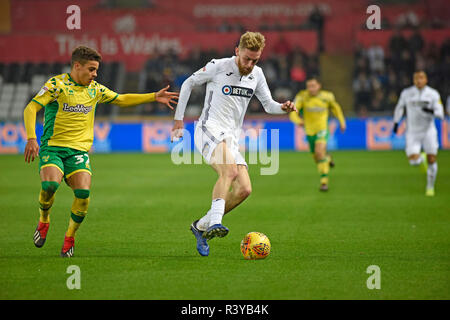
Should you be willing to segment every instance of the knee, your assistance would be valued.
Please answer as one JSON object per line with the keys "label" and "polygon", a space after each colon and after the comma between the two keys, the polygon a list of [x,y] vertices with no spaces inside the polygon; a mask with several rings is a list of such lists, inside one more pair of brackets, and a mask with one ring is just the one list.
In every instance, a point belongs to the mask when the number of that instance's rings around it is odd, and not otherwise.
{"label": "knee", "polygon": [[314,155],[314,159],[316,163],[318,163],[324,159],[325,159],[325,155],[324,154],[320,152],[316,152]]}
{"label": "knee", "polygon": [[250,185],[242,187],[241,187],[238,192],[238,196],[243,199],[245,199],[250,196],[251,192],[252,194],[252,189]]}
{"label": "knee", "polygon": [[436,162],[437,158],[435,155],[427,155],[427,160],[428,164],[432,164]]}
{"label": "knee", "polygon": [[421,160],[420,155],[418,154],[413,154],[408,157],[409,164],[413,166],[416,166],[420,164]]}
{"label": "knee", "polygon": [[55,193],[59,186],[59,183],[55,181],[42,181],[41,184],[42,190],[46,192],[49,196],[51,196]]}
{"label": "knee", "polygon": [[74,192],[75,197],[81,199],[85,199],[89,198],[90,194],[90,190],[88,189],[75,189]]}

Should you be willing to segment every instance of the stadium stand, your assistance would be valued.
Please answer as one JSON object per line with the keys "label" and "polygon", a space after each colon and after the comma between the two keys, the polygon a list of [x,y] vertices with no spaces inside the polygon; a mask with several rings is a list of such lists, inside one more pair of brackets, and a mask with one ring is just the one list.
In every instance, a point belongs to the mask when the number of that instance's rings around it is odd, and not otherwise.
{"label": "stadium stand", "polygon": [[[83,31],[67,31],[67,26],[56,19],[39,19],[43,14],[51,16],[65,11],[70,1],[41,0],[39,6],[30,5],[32,0],[11,1],[11,31],[0,36],[0,121],[20,121],[22,104],[32,97],[49,77],[68,70],[67,62],[71,49],[79,43],[92,44],[100,48],[104,58],[96,80],[117,92],[140,92],[157,91],[169,83],[172,90],[179,90],[184,79],[207,63],[210,59],[230,56],[240,33],[246,30],[258,30],[263,32],[268,40],[266,48],[260,63],[263,68],[275,99],[293,98],[298,90],[303,88],[306,77],[313,75],[322,76],[324,87],[335,92],[347,115],[390,114],[400,89],[411,82],[409,73],[415,68],[424,67],[429,74],[430,84],[440,91],[444,102],[449,95],[449,68],[450,27],[445,10],[447,1],[437,0],[432,2],[395,0],[383,4],[382,23],[383,32],[370,31],[365,27],[367,3],[357,0],[323,0],[313,6],[307,1],[277,0],[276,4],[251,1],[244,4],[238,0],[205,2],[196,0],[178,1],[174,0],[158,1],[81,0],[77,2],[83,10]],[[148,104],[136,108],[98,107],[97,114],[105,117],[154,115],[168,116],[168,110],[156,104]],[[192,92],[187,115],[196,116],[201,111],[204,87]],[[264,110],[255,98],[249,105],[249,113],[259,113]],[[343,68],[348,61],[354,65]],[[438,62],[444,68],[435,68]],[[421,32],[412,32],[419,27]]]}
{"label": "stadium stand", "polygon": [[387,44],[384,46],[375,41],[367,47],[357,46],[354,53],[354,64],[352,89],[355,95],[354,107],[357,114],[364,117],[370,114],[391,114],[398,100],[399,95],[402,89],[412,84],[412,72],[419,69],[426,71],[430,86],[437,89],[440,93],[444,102],[450,94],[450,36],[439,46],[434,42],[426,42],[419,29],[415,28],[413,32],[408,37],[398,30],[394,31]]}

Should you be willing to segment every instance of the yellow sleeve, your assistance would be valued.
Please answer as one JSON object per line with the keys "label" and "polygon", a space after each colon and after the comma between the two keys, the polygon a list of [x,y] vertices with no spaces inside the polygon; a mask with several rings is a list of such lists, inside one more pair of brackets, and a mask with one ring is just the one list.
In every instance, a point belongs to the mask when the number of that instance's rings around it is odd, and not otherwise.
{"label": "yellow sleeve", "polygon": [[335,99],[334,94],[332,93],[330,93],[330,108],[332,112],[338,120],[340,124],[341,128],[345,126],[345,119],[343,114],[342,109]]}
{"label": "yellow sleeve", "polygon": [[100,93],[100,97],[99,98],[98,103],[111,103],[120,95],[115,92],[104,86],[105,85],[98,84]]}
{"label": "yellow sleeve", "polygon": [[289,113],[289,118],[291,121],[292,122],[298,125],[303,124],[303,120],[302,119],[297,112],[293,111]]}
{"label": "yellow sleeve", "polygon": [[36,120],[36,116],[37,112],[43,107],[40,104],[32,100],[26,107],[24,111],[24,124],[26,131],[27,135],[27,139],[32,139],[32,138],[36,139],[35,126]]}
{"label": "yellow sleeve", "polygon": [[48,80],[37,94],[32,100],[33,101],[39,104],[43,107],[45,107],[48,103],[52,102],[57,99],[62,90],[62,88],[57,84],[59,84],[59,80],[55,77],[53,77]]}
{"label": "yellow sleeve", "polygon": [[126,107],[138,105],[140,104],[152,102],[156,100],[156,93],[149,93],[145,94],[119,94],[114,101],[114,105],[115,104],[121,107]]}
{"label": "yellow sleeve", "polygon": [[289,113],[289,119],[294,123],[298,125],[303,124],[303,120],[299,115],[299,113],[301,109],[303,106],[303,100],[300,94],[299,92],[294,99],[294,104],[298,112],[293,111]]}
{"label": "yellow sleeve", "polygon": [[298,112],[303,108],[303,104],[304,100],[302,96],[301,92],[299,92],[294,99],[294,104]]}

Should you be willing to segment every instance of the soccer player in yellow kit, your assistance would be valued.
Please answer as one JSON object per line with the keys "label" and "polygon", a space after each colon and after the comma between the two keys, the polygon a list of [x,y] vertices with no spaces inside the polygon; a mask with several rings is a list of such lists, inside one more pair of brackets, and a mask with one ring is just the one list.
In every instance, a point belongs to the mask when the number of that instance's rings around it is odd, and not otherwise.
{"label": "soccer player in yellow kit", "polygon": [[331,158],[327,153],[327,142],[329,133],[328,126],[328,120],[329,110],[331,110],[338,120],[340,125],[341,132],[345,132],[346,126],[345,119],[341,107],[336,101],[333,93],[321,89],[321,83],[317,78],[313,77],[306,80],[306,90],[301,90],[296,96],[294,102],[297,109],[302,117],[296,112],[291,112],[289,115],[290,120],[296,124],[304,127],[310,147],[310,151],[312,152],[320,174],[320,191],[328,191],[328,177],[330,166],[333,167],[334,165]]}
{"label": "soccer player in yellow kit", "polygon": [[[39,170],[42,188],[39,195],[40,213],[39,222],[34,234],[34,243],[36,247],[42,247],[46,239],[50,221],[49,214],[55,198],[55,194],[63,178],[73,190],[74,196],[68,228],[66,232],[61,253],[61,257],[71,257],[74,252],[74,238],[76,232],[87,213],[90,198],[91,172],[88,152],[92,146],[94,135],[93,131],[95,110],[98,103],[113,103],[121,107],[126,107],[156,101],[166,104],[169,108],[173,109],[171,105],[178,97],[178,93],[168,92],[168,86],[156,93],[138,94],[118,94],[95,81],[101,58],[99,53],[89,47],[79,46],[72,53],[70,73],[55,76],[48,80],[39,92],[24,109],[24,122],[28,139],[24,153],[26,162],[34,161],[35,157],[39,156]],[[40,148],[37,142],[35,130],[36,114],[41,108],[45,108],[44,121],[44,128]]]}

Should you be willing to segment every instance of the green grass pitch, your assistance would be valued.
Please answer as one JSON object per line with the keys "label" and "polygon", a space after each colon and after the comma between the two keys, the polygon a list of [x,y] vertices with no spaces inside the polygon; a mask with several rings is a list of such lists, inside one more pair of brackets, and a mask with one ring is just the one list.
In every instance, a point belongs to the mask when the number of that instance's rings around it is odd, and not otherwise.
{"label": "green grass pitch", "polygon": [[[89,212],[77,235],[74,258],[61,259],[59,255],[74,193],[63,183],[59,188],[51,215],[51,225],[45,246],[39,249],[34,247],[32,239],[38,218],[38,195],[40,187],[36,161],[30,165],[24,163],[22,155],[0,155],[0,205],[1,219],[0,246],[0,299],[172,299],[176,300],[219,299],[233,300],[254,299],[294,300],[301,299],[450,299],[450,151],[441,151],[438,159],[439,167],[435,198],[424,197],[426,176],[418,168],[410,167],[402,151],[376,152],[354,151],[333,152],[336,167],[331,171],[329,193],[318,192],[318,173],[309,153],[281,152],[279,174],[269,176],[260,174],[261,165],[250,165],[253,193],[244,203],[224,218],[224,224],[231,230],[226,238],[210,240],[210,257],[200,257],[195,248],[195,240],[189,229],[191,222],[205,213],[209,206],[215,174],[207,165],[173,165],[168,154],[92,154],[91,163],[94,171]],[[273,250],[267,259],[258,261],[244,261],[239,249],[241,239],[249,231],[261,231],[269,236]],[[66,272],[69,265],[77,265],[81,272],[81,289],[68,290],[66,282],[70,275]],[[366,271],[370,265],[379,266],[381,274],[381,289],[368,289],[366,283],[370,275]]]}

